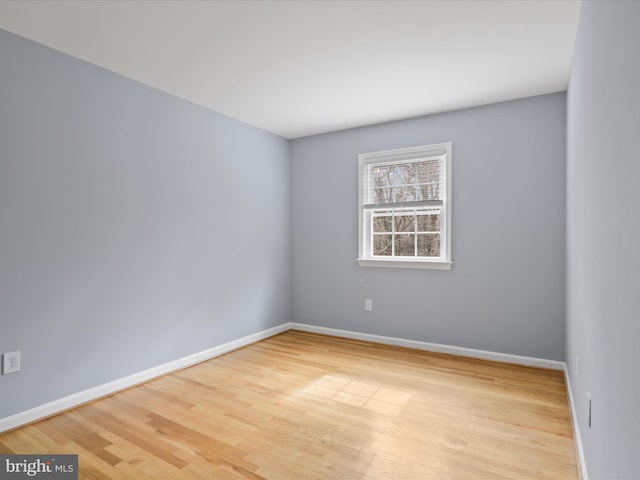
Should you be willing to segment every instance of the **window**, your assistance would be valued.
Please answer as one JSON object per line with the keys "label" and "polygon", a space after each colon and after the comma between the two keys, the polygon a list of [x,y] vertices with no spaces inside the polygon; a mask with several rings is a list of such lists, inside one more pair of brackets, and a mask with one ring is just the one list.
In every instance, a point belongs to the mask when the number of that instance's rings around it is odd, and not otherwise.
{"label": "window", "polygon": [[359,154],[359,204],[360,216],[359,265],[364,266],[451,269],[451,143],[438,144],[363,154]]}

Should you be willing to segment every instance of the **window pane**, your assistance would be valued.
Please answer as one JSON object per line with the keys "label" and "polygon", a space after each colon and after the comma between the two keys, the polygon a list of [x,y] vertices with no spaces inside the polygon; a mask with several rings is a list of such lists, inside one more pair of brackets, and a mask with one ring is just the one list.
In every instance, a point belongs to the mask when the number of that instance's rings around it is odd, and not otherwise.
{"label": "window pane", "polygon": [[395,236],[395,256],[415,256],[415,234],[399,234]]}
{"label": "window pane", "polygon": [[395,232],[415,232],[415,216],[413,213],[408,215],[394,215]]}
{"label": "window pane", "polygon": [[382,256],[392,256],[392,235],[373,235],[373,255]]}
{"label": "window pane", "polygon": [[370,188],[372,188],[375,203],[401,202],[429,200],[437,200],[442,199],[441,193],[442,177],[442,158],[432,160],[373,166],[370,171]]}
{"label": "window pane", "polygon": [[417,174],[417,179],[420,186],[420,195],[422,200],[436,200],[441,198],[440,193],[440,183],[441,163],[440,159],[431,161],[420,162],[416,164]]}
{"label": "window pane", "polygon": [[373,216],[373,232],[392,232],[391,225],[391,221],[392,217],[390,216]]}
{"label": "window pane", "polygon": [[427,215],[418,215],[418,231],[423,232],[440,232],[440,214],[429,214]]}
{"label": "window pane", "polygon": [[440,234],[419,234],[417,239],[418,249],[418,256],[436,257],[440,257]]}

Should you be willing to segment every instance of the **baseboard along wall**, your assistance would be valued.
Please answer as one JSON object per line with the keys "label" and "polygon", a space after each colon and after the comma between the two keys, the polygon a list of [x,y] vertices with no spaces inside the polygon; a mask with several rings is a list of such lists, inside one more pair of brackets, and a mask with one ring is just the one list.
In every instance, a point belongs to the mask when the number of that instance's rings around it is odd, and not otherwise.
{"label": "baseboard along wall", "polygon": [[288,323],[278,326],[205,350],[120,379],[73,394],[34,408],[0,419],[0,433],[20,427],[54,415],[81,405],[162,376],[211,359],[237,349],[289,330]]}
{"label": "baseboard along wall", "polygon": [[501,353],[433,343],[356,332],[297,323],[289,323],[289,329],[340,337],[414,349],[494,361],[555,370],[564,370],[565,366],[564,362]]}
{"label": "baseboard along wall", "polygon": [[581,435],[575,407],[575,403],[570,382],[569,373],[565,363],[564,372],[565,382],[567,387],[571,419],[573,430],[577,456],[579,461],[579,472],[581,480],[588,480],[588,477],[583,448],[582,446]]}
{"label": "baseboard along wall", "polygon": [[15,429],[123,390],[159,377],[205,361],[289,330],[296,330],[413,349],[454,355],[548,369],[564,371],[568,391],[570,408],[579,462],[580,476],[582,480],[588,480],[574,403],[565,362],[486,351],[433,343],[349,331],[292,322],[288,322],[241,338],[158,366],[81,392],[76,393],[31,409],[0,419],[0,433]]}

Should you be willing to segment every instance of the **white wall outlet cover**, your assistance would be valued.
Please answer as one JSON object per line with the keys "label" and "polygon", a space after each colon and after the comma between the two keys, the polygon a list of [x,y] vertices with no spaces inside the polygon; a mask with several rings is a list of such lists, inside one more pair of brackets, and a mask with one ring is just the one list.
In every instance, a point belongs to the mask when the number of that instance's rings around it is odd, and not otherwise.
{"label": "white wall outlet cover", "polygon": [[371,299],[365,299],[365,311],[371,311],[373,310],[373,306],[372,301]]}
{"label": "white wall outlet cover", "polygon": [[9,352],[4,354],[3,357],[2,373],[5,375],[12,373],[20,372],[20,351],[16,351],[14,352]]}

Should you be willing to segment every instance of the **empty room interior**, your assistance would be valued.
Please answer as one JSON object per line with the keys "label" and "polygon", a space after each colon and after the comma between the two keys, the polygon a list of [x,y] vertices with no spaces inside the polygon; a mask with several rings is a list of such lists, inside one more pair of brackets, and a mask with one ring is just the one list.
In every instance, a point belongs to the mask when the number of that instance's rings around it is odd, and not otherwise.
{"label": "empty room interior", "polygon": [[59,468],[75,479],[543,479],[640,480],[640,348],[640,156],[640,2],[619,0],[495,1],[0,1],[0,478],[26,478],[28,468]]}

